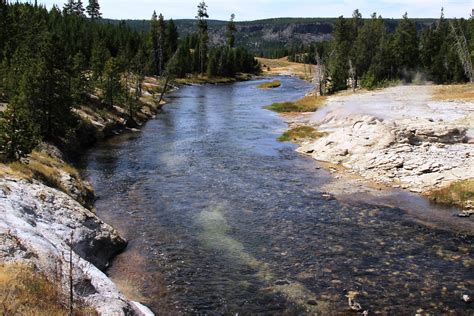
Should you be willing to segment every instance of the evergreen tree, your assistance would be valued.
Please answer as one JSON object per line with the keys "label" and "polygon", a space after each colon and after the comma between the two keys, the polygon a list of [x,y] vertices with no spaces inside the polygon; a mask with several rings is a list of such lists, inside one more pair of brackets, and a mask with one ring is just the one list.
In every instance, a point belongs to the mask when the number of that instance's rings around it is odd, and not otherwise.
{"label": "evergreen tree", "polygon": [[347,21],[341,15],[337,20],[334,26],[333,35],[334,39],[333,44],[333,56],[330,61],[329,68],[331,80],[331,92],[342,90],[347,88],[347,79],[349,76],[348,69],[349,67],[348,62],[348,58],[351,47],[350,37],[352,36],[351,27]]}
{"label": "evergreen tree", "polygon": [[174,19],[170,19],[167,24],[165,38],[166,36],[166,42],[165,46],[167,50],[166,55],[168,60],[169,59],[170,59],[178,49],[178,41],[179,35],[178,30],[173,20]]}
{"label": "evergreen tree", "polygon": [[17,96],[12,99],[5,111],[0,112],[0,151],[7,160],[17,160],[22,158],[28,156],[38,143],[39,136],[28,106],[24,96]]}
{"label": "evergreen tree", "polygon": [[149,36],[151,53],[150,54],[151,59],[149,67],[151,75],[159,75],[160,71],[160,54],[159,47],[160,43],[159,34],[159,26],[158,17],[155,10],[151,17]]}
{"label": "evergreen tree", "polygon": [[418,64],[418,55],[419,57],[418,42],[417,31],[416,26],[414,22],[408,19],[407,13],[405,13],[396,30],[394,36],[393,50],[395,55],[395,60],[397,68],[399,72],[404,69],[414,69]]}
{"label": "evergreen tree", "polygon": [[198,4],[198,11],[196,16],[198,29],[199,39],[199,48],[198,52],[199,56],[199,73],[203,74],[206,67],[207,51],[207,47],[209,39],[208,32],[208,25],[207,20],[209,17],[207,10],[207,4],[203,1]]}
{"label": "evergreen tree", "polygon": [[235,46],[235,34],[237,31],[237,29],[234,21],[235,17],[235,14],[232,14],[230,20],[227,25],[226,32],[227,41],[227,45],[232,48]]}
{"label": "evergreen tree", "polygon": [[93,46],[91,54],[91,59],[90,61],[91,65],[91,69],[93,72],[93,76],[94,80],[101,80],[102,75],[104,70],[105,64],[110,57],[110,51],[106,48],[105,44],[102,39],[96,39]]}
{"label": "evergreen tree", "polygon": [[158,75],[162,75],[164,67],[166,63],[165,57],[166,51],[167,50],[165,46],[166,44],[166,23],[162,14],[160,13],[159,17],[158,18],[158,30],[157,28],[158,34]]}
{"label": "evergreen tree", "polygon": [[121,80],[121,74],[119,65],[116,58],[112,57],[108,59],[105,65],[103,77],[103,87],[104,100],[106,104],[111,107],[115,104],[113,103],[118,101],[123,91]]}
{"label": "evergreen tree", "polygon": [[63,7],[63,13],[66,15],[70,15],[74,14],[75,4],[74,0],[67,0],[69,1],[65,3]]}
{"label": "evergreen tree", "polygon": [[86,95],[90,92],[90,84],[88,79],[86,75],[87,66],[87,62],[85,57],[82,52],[78,52],[70,62],[72,64],[71,73],[71,95],[74,105],[78,105],[86,99]]}
{"label": "evergreen tree", "polygon": [[74,3],[73,8],[73,12],[76,16],[85,17],[85,13],[84,15],[85,10],[83,6],[83,4],[81,0],[78,0]]}
{"label": "evergreen tree", "polygon": [[100,12],[100,6],[98,2],[98,0],[89,0],[89,4],[86,8],[87,13],[92,20],[100,19],[102,15]]}

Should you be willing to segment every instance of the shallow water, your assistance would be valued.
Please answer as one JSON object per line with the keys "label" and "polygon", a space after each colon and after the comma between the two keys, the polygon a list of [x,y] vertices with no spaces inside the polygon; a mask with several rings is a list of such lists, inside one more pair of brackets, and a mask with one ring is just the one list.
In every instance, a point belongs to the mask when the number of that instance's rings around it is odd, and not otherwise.
{"label": "shallow water", "polygon": [[294,145],[275,141],[286,125],[277,115],[261,107],[272,102],[297,99],[310,89],[309,84],[294,78],[282,78],[282,88],[271,90],[255,89],[258,82],[247,82],[230,85],[184,87],[174,94],[164,111],[146,125],[140,133],[129,133],[111,139],[91,150],[85,157],[85,174],[93,184],[99,198],[95,205],[98,215],[115,227],[130,241],[127,250],[115,260],[108,273],[127,295],[148,304],[158,314],[196,313],[203,314],[256,314],[348,313],[347,291],[359,291],[356,301],[373,313],[413,314],[419,309],[436,313],[455,311],[459,314],[473,314],[473,306],[460,301],[462,294],[473,294],[474,284],[472,234],[457,235],[446,231],[427,229],[413,221],[402,210],[365,204],[340,202],[325,195],[318,188],[332,180],[326,171],[315,170],[315,162],[294,152]]}

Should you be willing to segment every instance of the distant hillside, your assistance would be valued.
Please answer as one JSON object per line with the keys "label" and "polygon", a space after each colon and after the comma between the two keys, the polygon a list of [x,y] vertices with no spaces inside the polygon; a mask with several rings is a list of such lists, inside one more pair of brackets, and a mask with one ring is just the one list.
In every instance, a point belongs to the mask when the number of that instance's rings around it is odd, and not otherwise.
{"label": "distant hillside", "polygon": [[[332,27],[337,18],[275,18],[270,19],[251,21],[237,22],[238,33],[237,36],[237,44],[249,48],[258,55],[264,55],[268,56],[271,52],[287,49],[296,44],[305,44],[318,41],[323,41],[331,39]],[[209,20],[209,30],[212,44],[224,43],[225,39],[225,27],[228,21]],[[195,20],[191,19],[174,20],[182,36],[196,30]],[[145,20],[126,20],[125,22],[133,28],[140,31],[147,31],[149,26],[149,21]],[[435,19],[414,19],[419,29],[426,27],[437,20]],[[399,19],[386,19],[385,21],[390,32],[394,31],[398,23]],[[113,20],[105,20],[111,23],[118,23],[121,21]]]}

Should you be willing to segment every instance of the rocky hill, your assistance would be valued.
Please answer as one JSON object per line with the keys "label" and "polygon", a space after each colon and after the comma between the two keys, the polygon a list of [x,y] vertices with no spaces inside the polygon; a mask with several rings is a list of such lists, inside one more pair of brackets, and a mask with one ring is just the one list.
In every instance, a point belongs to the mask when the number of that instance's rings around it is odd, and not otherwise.
{"label": "rocky hill", "polygon": [[[296,44],[306,44],[314,42],[323,41],[331,39],[331,34],[336,18],[275,18],[261,20],[236,22],[238,31],[237,36],[237,44],[249,48],[258,55],[268,55],[271,51],[287,49]],[[225,39],[225,34],[227,21],[209,20],[209,30],[212,44],[224,43]],[[182,36],[196,31],[196,22],[192,19],[174,20],[181,35]],[[143,31],[147,31],[149,26],[149,22],[145,20],[128,20],[124,22],[136,30]],[[426,27],[435,21],[435,19],[415,19],[418,29]],[[386,19],[385,21],[390,32],[394,31],[399,21],[398,19]],[[116,20],[105,20],[111,23],[120,23]]]}

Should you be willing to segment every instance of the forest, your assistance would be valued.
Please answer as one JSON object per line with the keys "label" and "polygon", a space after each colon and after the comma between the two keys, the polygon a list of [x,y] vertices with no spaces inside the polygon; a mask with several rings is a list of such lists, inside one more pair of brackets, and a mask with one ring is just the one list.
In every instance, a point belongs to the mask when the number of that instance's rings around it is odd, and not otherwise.
{"label": "forest", "polygon": [[322,69],[319,79],[322,89],[326,87],[327,92],[333,92],[345,89],[358,87],[369,88],[382,87],[392,81],[417,82],[432,81],[439,84],[473,81],[472,60],[474,56],[474,19],[467,20],[461,19],[448,20],[444,18],[443,9],[438,20],[425,28],[418,30],[416,23],[405,14],[396,27],[393,32],[389,32],[386,21],[375,13],[368,19],[363,19],[359,11],[355,9],[352,18],[347,19],[342,17],[338,18],[334,24],[331,41],[315,43],[292,48],[289,54],[289,60],[312,64],[319,64]]}
{"label": "forest", "polygon": [[55,5],[48,11],[43,5],[24,3],[12,3],[2,0],[0,4],[0,103],[4,107],[0,119],[0,154],[3,160],[17,160],[28,155],[41,140],[49,141],[59,145],[76,139],[82,124],[74,112],[74,108],[82,104],[92,104],[99,110],[110,108],[117,104],[130,109],[130,117],[138,109],[144,76],[158,76],[165,79],[195,76],[223,76],[232,77],[241,72],[254,73],[259,71],[258,63],[246,49],[235,47],[235,27],[233,14],[227,26],[227,44],[219,46],[210,46],[207,20],[209,16],[205,2],[199,3],[196,19],[196,32],[181,38],[172,19],[166,21],[163,15],[153,12],[149,30],[140,32],[133,30],[124,23],[112,24],[103,21],[98,0],[90,0],[86,7],[81,1],[68,0],[61,9]]}

